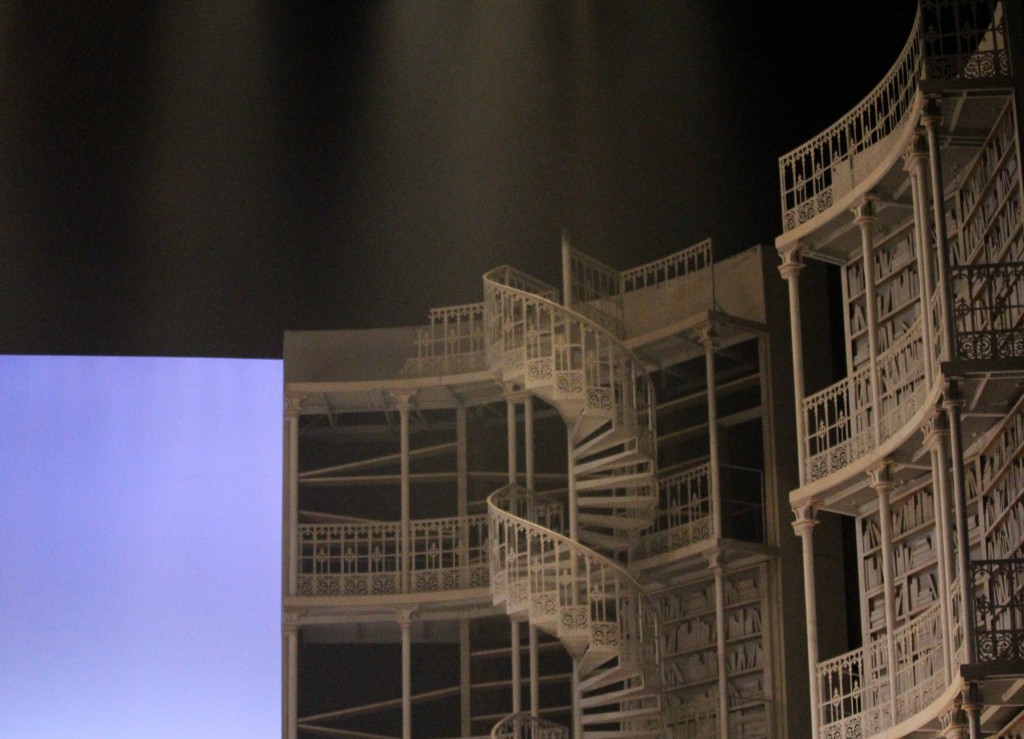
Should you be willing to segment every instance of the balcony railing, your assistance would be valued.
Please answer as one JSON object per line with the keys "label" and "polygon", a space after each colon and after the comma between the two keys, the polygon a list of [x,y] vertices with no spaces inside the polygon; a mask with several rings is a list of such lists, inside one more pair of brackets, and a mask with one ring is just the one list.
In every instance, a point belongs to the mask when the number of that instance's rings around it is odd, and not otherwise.
{"label": "balcony railing", "polygon": [[922,79],[971,79],[1009,76],[1011,70],[1007,45],[1007,33],[1003,3],[996,0],[963,0],[953,3],[942,0],[922,0],[909,37],[894,65],[878,85],[850,112],[816,137],[780,158],[779,165],[783,231],[790,231],[820,215],[839,203],[885,160],[898,136],[909,123]]}
{"label": "balcony railing", "polygon": [[623,271],[620,275],[622,293],[629,292],[657,285],[709,267],[712,263],[712,239],[707,239],[667,257]]}
{"label": "balcony railing", "polygon": [[490,735],[492,739],[569,739],[569,732],[567,728],[556,723],[532,716],[528,713],[523,712],[510,715],[494,726]]}
{"label": "balcony railing", "polygon": [[[300,552],[297,594],[305,596],[339,596],[376,595],[402,592],[402,527],[400,522],[316,524],[299,526]],[[466,517],[415,520],[410,523],[409,592],[433,592],[484,587],[489,584],[487,558],[487,515]]]}
{"label": "balcony railing", "polygon": [[1016,359],[1024,358],[1024,263],[1017,262],[1008,263],[956,265],[951,268],[954,294],[954,339],[958,358],[966,360]]}
{"label": "balcony railing", "polygon": [[[884,637],[873,642],[866,648],[860,648],[818,664],[817,675],[819,719],[822,737],[872,736],[918,713],[939,697],[946,687],[944,656],[946,632],[942,623],[940,604],[936,603],[893,633],[896,663],[888,666],[887,643]],[[890,675],[894,676],[895,695],[890,697]]]}
{"label": "balcony railing", "polygon": [[412,377],[460,373],[486,369],[484,338],[483,302],[432,309],[429,315],[429,324],[418,329],[416,342],[417,356],[407,360],[401,371],[401,376]]}
{"label": "balcony railing", "polygon": [[974,580],[974,615],[976,654],[979,663],[986,664],[1017,674],[1024,672],[1024,558],[992,560],[976,560],[971,563]]}
{"label": "balcony railing", "polygon": [[711,539],[714,535],[714,514],[710,483],[710,465],[703,464],[659,481],[660,501],[659,510],[651,526],[640,533],[630,553],[631,561],[660,554]]}

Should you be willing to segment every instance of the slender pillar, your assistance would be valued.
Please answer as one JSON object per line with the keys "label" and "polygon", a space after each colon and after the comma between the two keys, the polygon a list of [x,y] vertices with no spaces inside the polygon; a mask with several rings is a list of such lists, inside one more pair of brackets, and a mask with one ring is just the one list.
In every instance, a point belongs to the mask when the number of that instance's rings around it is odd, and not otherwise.
{"label": "slender pillar", "polygon": [[803,267],[802,256],[803,245],[798,242],[780,254],[783,263],[779,268],[782,277],[786,280],[788,289],[791,332],[794,396],[798,444],[797,448],[800,486],[805,484],[807,443],[806,436],[806,419],[803,408],[804,392],[804,375],[802,345],[802,333],[800,309],[799,282],[798,278],[799,272]]}
{"label": "slender pillar", "polygon": [[939,413],[937,409],[922,429],[924,445],[929,451],[932,474],[932,484],[938,582],[938,596],[943,637],[943,652],[944,670],[947,682],[951,682],[954,676],[953,671],[954,644],[950,635],[955,633],[952,621],[952,610],[950,606],[951,590],[951,568],[947,570],[947,563],[952,561],[952,536],[949,526],[947,489],[943,480],[940,465],[940,438],[936,427]]}
{"label": "slender pillar", "polygon": [[886,645],[887,673],[889,677],[890,687],[889,693],[891,716],[897,716],[895,700],[896,694],[894,679],[896,662],[894,634],[896,627],[895,591],[894,584],[895,571],[893,557],[893,537],[890,495],[893,485],[889,476],[889,463],[885,461],[869,471],[871,486],[878,496],[882,557],[883,588],[886,622]]}
{"label": "slender pillar", "polygon": [[811,717],[812,739],[818,739],[820,722],[817,679],[818,647],[813,545],[812,534],[814,526],[818,523],[814,504],[803,504],[795,510],[796,519],[793,524],[794,531],[801,539],[803,562],[803,573],[807,638],[807,652]]}
{"label": "slender pillar", "polygon": [[467,737],[471,735],[471,655],[470,622],[469,618],[461,618],[459,622],[460,656],[460,719],[461,735]]}
{"label": "slender pillar", "polygon": [[969,735],[970,739],[981,739],[982,735],[981,728],[981,715],[982,703],[977,684],[972,682],[967,684],[965,692],[965,698],[963,706],[964,712],[967,714]]}
{"label": "slender pillar", "polygon": [[948,361],[955,357],[953,342],[953,302],[952,281],[950,272],[951,258],[946,231],[944,197],[944,192],[941,169],[941,157],[937,135],[937,129],[941,119],[935,99],[930,99],[926,105],[926,111],[921,120],[925,128],[928,146],[928,156],[930,167],[930,181],[933,205],[938,269],[942,303],[941,330],[943,349],[943,359]]}
{"label": "slender pillar", "polygon": [[582,711],[580,704],[580,689],[579,660],[573,659],[571,684],[572,698],[572,739],[581,739],[583,736]]}
{"label": "slender pillar", "polygon": [[283,671],[284,683],[282,712],[283,726],[282,739],[297,739],[298,708],[298,653],[299,631],[298,624],[289,619],[285,621],[282,632],[283,640]]}
{"label": "slender pillar", "polygon": [[284,447],[284,457],[285,499],[283,515],[283,560],[285,572],[283,574],[283,592],[291,596],[297,595],[297,581],[299,558],[298,513],[299,508],[298,477],[298,426],[301,404],[306,395],[286,392]]}
{"label": "slender pillar", "polygon": [[469,558],[470,532],[467,524],[468,510],[468,456],[467,433],[467,414],[465,406],[456,407],[456,450],[457,514],[459,518],[459,545],[460,579],[463,588],[470,586],[469,567]]}
{"label": "slender pillar", "polygon": [[521,661],[521,646],[520,623],[518,620],[511,620],[511,670],[512,692],[512,713],[518,713],[522,711],[522,684]]}
{"label": "slender pillar", "polygon": [[568,475],[567,479],[568,487],[569,537],[574,541],[578,541],[578,525],[577,496],[575,474],[574,466],[572,429],[570,427],[567,432],[568,466]]}
{"label": "slender pillar", "polygon": [[721,552],[716,550],[708,553],[709,567],[714,577],[715,617],[716,631],[718,692],[719,738],[728,739],[729,732],[726,645],[725,592],[724,571]]}
{"label": "slender pillar", "polygon": [[[506,392],[507,428],[508,481],[510,485],[518,484],[517,432],[516,395],[512,392]],[[511,666],[512,700],[513,712],[517,713],[522,710],[521,703],[521,651],[520,626],[518,621],[512,620],[511,625],[510,639],[511,643]]]}
{"label": "slender pillar", "polygon": [[409,415],[411,408],[409,401],[412,395],[406,394],[398,395],[400,420],[400,485],[401,507],[401,539],[400,564],[402,592],[406,593],[410,591],[411,565],[410,469],[410,438]]}
{"label": "slender pillar", "polygon": [[[956,578],[956,569],[954,559],[954,534],[951,513],[953,508],[952,499],[952,483],[950,477],[950,461],[948,421],[945,411],[937,410],[933,426],[933,433],[936,437],[935,464],[937,487],[937,494],[940,499],[941,513],[942,517],[940,522],[943,544],[942,568],[946,582],[947,594],[951,601],[953,597],[953,583]],[[950,604],[948,617],[949,629],[948,634],[953,635],[957,631],[952,608]],[[954,645],[951,637],[949,646],[951,658],[951,671],[955,671],[957,666],[954,659]]]}
{"label": "slender pillar", "polygon": [[710,323],[700,328],[698,341],[704,346],[705,358],[709,449],[710,463],[710,484],[713,509],[713,517],[714,539],[722,538],[722,513],[720,452],[718,426],[717,399],[714,352],[716,347],[716,337],[713,327]]}
{"label": "slender pillar", "polygon": [[401,630],[402,670],[401,679],[402,723],[402,739],[412,739],[411,668],[411,611],[402,611],[398,622]]}
{"label": "slender pillar", "polygon": [[564,306],[568,307],[572,307],[572,285],[571,262],[571,251],[569,234],[567,229],[563,229],[561,236],[562,285],[562,301]]}
{"label": "slender pillar", "polygon": [[927,185],[925,170],[928,152],[922,135],[916,135],[905,157],[905,167],[910,176],[914,217],[914,239],[918,267],[920,310],[922,321],[922,350],[926,381],[929,385],[935,380],[936,374],[933,364],[933,350],[934,342],[931,304],[934,293],[934,283],[932,251],[930,240],[930,223],[928,216],[926,199]]}
{"label": "slender pillar", "polygon": [[946,411],[950,427],[950,451],[952,466],[954,508],[956,521],[957,547],[957,556],[959,568],[959,591],[961,598],[961,618],[964,642],[964,659],[969,665],[976,662],[975,628],[971,616],[973,600],[973,580],[970,565],[970,544],[967,523],[967,504],[963,454],[963,446],[961,420],[961,412],[963,403],[957,381],[948,381],[943,405]]}
{"label": "slender pillar", "polygon": [[855,222],[860,228],[862,247],[862,259],[865,284],[865,303],[869,350],[870,395],[872,406],[872,426],[875,444],[881,444],[881,418],[882,414],[878,359],[880,353],[878,335],[878,317],[874,255],[874,227],[877,220],[874,207],[875,195],[867,194],[853,210],[855,217]]}
{"label": "slender pillar", "polygon": [[[525,472],[525,485],[532,492],[535,488],[535,465],[533,401],[532,396],[528,395],[524,398]],[[528,628],[530,712],[533,717],[539,717],[539,673],[538,634],[536,626],[530,624]]]}

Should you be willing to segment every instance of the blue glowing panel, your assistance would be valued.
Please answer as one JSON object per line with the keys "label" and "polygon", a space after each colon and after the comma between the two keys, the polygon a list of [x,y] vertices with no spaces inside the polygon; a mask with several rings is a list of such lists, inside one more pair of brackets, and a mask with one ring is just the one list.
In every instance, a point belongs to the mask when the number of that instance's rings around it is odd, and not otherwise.
{"label": "blue glowing panel", "polygon": [[254,738],[280,736],[280,560],[282,364],[278,361],[144,358],[0,357],[0,736],[21,739]]}

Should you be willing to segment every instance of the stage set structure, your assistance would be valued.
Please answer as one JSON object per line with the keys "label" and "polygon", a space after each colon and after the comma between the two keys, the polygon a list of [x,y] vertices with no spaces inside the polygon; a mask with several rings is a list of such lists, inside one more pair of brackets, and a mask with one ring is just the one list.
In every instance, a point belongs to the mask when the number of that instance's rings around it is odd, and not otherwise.
{"label": "stage set structure", "polygon": [[[619,269],[587,256],[562,237],[559,285],[504,265],[482,275],[482,302],[431,309],[423,326],[285,334],[282,737],[722,738],[1024,737],[1024,242],[1020,140],[1024,14],[1019,1],[922,1],[904,49],[879,85],[837,123],[779,160],[782,230],[773,247],[759,246],[715,260],[710,239],[649,264]],[[829,287],[838,321],[827,322]]]}

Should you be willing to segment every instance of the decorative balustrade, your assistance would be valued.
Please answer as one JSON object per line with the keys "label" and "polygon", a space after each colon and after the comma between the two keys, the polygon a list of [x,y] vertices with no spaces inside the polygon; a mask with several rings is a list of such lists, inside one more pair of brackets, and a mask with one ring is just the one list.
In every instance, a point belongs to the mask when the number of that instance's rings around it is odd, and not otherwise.
{"label": "decorative balustrade", "polygon": [[591,648],[614,650],[620,665],[641,669],[654,690],[658,676],[658,638],[657,615],[654,605],[641,587],[622,566],[559,533],[517,514],[535,515],[550,505],[519,485],[508,485],[492,494],[488,500],[490,531],[490,564],[492,575],[492,595],[495,602],[504,601],[509,614],[527,612],[532,623],[547,621],[556,627],[560,640]]}
{"label": "decorative balustrade", "polygon": [[493,727],[490,735],[492,739],[569,739],[569,732],[567,728],[556,723],[532,716],[527,711],[508,715]]}
{"label": "decorative balustrade", "polygon": [[670,551],[711,539],[714,535],[714,502],[711,495],[710,476],[710,464],[703,464],[659,481],[660,501],[657,514],[651,526],[641,532],[630,551],[630,559],[634,561]]}
{"label": "decorative balustrade", "polygon": [[407,360],[400,373],[405,377],[449,374],[481,370],[486,368],[483,302],[432,309],[429,314],[429,324],[418,329],[416,342],[417,356]]}
{"label": "decorative balustrade", "polygon": [[[399,522],[376,523],[304,524],[299,525],[300,549],[297,594],[309,596],[352,595],[375,595],[402,592],[402,528]],[[429,592],[484,587],[488,584],[486,551],[487,515],[465,517],[416,520],[410,523],[409,571],[411,592]]]}
{"label": "decorative balustrade", "polygon": [[874,449],[873,417],[870,368],[866,365],[850,376],[827,388],[804,399],[803,405],[806,421],[807,436],[804,440],[807,475],[808,482],[822,478],[845,467]]}
{"label": "decorative balustrade", "polygon": [[790,231],[827,211],[838,203],[885,160],[897,135],[909,124],[922,79],[964,79],[1007,76],[1011,73],[1003,3],[992,0],[968,0],[952,3],[942,0],[922,0],[909,37],[894,65],[878,85],[851,111],[819,135],[780,158],[779,163],[783,231]]}
{"label": "decorative balustrade", "polygon": [[571,291],[570,302],[572,308],[620,338],[624,335],[624,318],[620,275],[618,271],[581,252],[569,248],[569,270]]}
{"label": "decorative balustrade", "polygon": [[974,582],[973,616],[975,627],[976,656],[979,663],[1007,667],[1018,674],[1024,666],[1024,558],[973,560],[971,566]]}
{"label": "decorative balustrade", "polygon": [[712,239],[706,239],[672,255],[620,272],[620,292],[624,293],[654,286],[709,267],[712,263]]}
{"label": "decorative balustrade", "polygon": [[823,739],[842,739],[875,735],[892,725],[891,703],[889,696],[889,682],[886,669],[886,647],[884,641],[878,641],[865,648],[857,649],[818,664],[817,672],[818,703],[820,735]]}
{"label": "decorative balustrade", "polygon": [[894,631],[893,636],[897,663],[893,672],[896,689],[896,723],[910,718],[925,708],[941,695],[946,687],[944,660],[945,632],[942,622],[940,604],[935,603],[910,622]]}
{"label": "decorative balustrade", "polygon": [[1004,263],[957,265],[951,267],[954,297],[954,340],[958,359],[966,360],[1013,359],[1024,358],[1024,262],[1006,262]]}
{"label": "decorative balustrade", "polygon": [[[508,285],[510,270],[504,267],[485,275],[485,326],[489,364],[500,369],[505,379],[520,378],[527,389],[544,387],[556,398],[581,400],[585,411],[595,414],[605,413],[619,427],[637,436],[641,445],[651,446],[654,434],[653,407],[654,391],[642,363],[609,332],[594,322],[538,293],[533,293]],[[521,285],[526,279],[510,280]]]}

